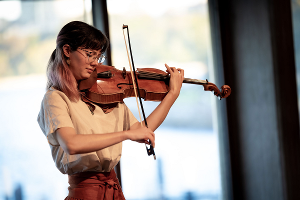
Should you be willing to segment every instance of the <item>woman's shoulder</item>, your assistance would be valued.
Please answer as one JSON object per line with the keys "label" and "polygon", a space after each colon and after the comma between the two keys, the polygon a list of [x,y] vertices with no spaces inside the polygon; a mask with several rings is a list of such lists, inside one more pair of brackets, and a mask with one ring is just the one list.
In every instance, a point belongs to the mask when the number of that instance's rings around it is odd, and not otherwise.
{"label": "woman's shoulder", "polygon": [[46,91],[46,92],[44,96],[43,101],[47,101],[47,102],[51,101],[55,102],[62,101],[68,101],[66,102],[70,101],[68,97],[62,92],[52,87],[50,88]]}

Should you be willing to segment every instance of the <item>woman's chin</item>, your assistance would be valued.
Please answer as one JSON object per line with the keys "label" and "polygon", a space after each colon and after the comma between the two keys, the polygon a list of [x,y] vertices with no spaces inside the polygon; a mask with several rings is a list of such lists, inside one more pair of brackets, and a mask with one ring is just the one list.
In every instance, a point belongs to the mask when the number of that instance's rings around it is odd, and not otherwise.
{"label": "woman's chin", "polygon": [[83,75],[82,76],[83,81],[84,80],[89,78],[91,75],[92,74],[87,73]]}
{"label": "woman's chin", "polygon": [[77,81],[85,80],[89,78],[90,76],[90,74],[86,74],[88,75],[81,75],[81,76],[76,78]]}

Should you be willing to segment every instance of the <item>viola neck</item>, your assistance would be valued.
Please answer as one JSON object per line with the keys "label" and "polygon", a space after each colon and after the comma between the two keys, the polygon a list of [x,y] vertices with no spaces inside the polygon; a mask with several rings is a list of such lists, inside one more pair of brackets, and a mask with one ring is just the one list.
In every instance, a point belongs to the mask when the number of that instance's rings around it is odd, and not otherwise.
{"label": "viola neck", "polygon": [[193,79],[189,78],[184,78],[183,83],[195,84],[199,85],[203,85],[208,83],[208,81],[206,80]]}
{"label": "viola neck", "polygon": [[[141,79],[149,79],[165,81],[165,80],[169,80],[169,75],[162,74],[150,72],[139,71],[139,73],[138,77]],[[184,78],[183,83],[195,84],[200,85],[206,84],[209,82],[206,80],[193,79],[189,78]]]}

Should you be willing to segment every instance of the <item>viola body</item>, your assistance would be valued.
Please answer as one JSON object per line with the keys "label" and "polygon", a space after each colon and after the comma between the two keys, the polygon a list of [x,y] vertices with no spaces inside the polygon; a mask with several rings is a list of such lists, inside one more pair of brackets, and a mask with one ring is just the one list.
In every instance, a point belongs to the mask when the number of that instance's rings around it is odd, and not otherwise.
{"label": "viola body", "polygon": [[[123,70],[119,70],[112,66],[102,65],[97,65],[94,71],[91,75],[89,79],[84,80],[79,83],[79,89],[86,99],[89,101],[100,104],[110,104],[119,102],[123,102],[123,98],[135,97],[135,92],[132,80],[131,72],[125,70],[125,67]],[[136,72],[137,79],[136,79],[139,90],[140,97],[147,101],[162,101],[164,97],[165,97],[169,90],[169,74],[161,70],[153,68],[138,68]],[[229,96],[231,92],[231,88],[226,85],[221,86],[221,92],[216,85],[205,80],[192,79],[188,78],[184,78],[183,83],[197,84],[203,86],[205,91],[213,91],[215,96],[219,97],[220,99],[225,98]]]}
{"label": "viola body", "polygon": [[[86,80],[80,82],[79,89],[85,93],[86,98],[96,103],[107,104],[119,102],[123,102],[123,98],[135,97],[134,87],[132,83],[132,79],[131,72],[119,70],[112,66],[102,65],[98,65],[93,73],[92,73],[90,78]],[[161,101],[165,97],[168,92],[169,86],[168,87],[169,79],[161,80],[138,78],[138,83],[140,95],[145,101]],[[169,75],[161,70],[152,68],[148,68],[146,69],[137,69],[143,71],[155,73],[156,74]],[[137,71],[137,76],[140,76]]]}

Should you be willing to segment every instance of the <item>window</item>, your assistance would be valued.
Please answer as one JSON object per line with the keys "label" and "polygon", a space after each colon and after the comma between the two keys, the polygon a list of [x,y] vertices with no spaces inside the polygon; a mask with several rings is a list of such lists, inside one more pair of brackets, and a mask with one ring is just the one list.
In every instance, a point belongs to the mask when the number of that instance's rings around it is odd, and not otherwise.
{"label": "window", "polygon": [[68,177],[62,174],[57,170],[53,161],[48,143],[37,123],[37,117],[46,86],[46,71],[47,63],[53,50],[55,49],[57,35],[62,26],[70,21],[79,20],[92,24],[91,5],[91,0],[65,0],[61,1],[0,1],[0,114],[0,175],[1,179],[0,186],[0,199],[32,200],[37,199],[51,200],[56,199],[64,199],[67,195]]}
{"label": "window", "polygon": [[[154,161],[152,156],[148,158],[144,145],[128,141],[123,142],[123,154],[121,160],[122,185],[126,199],[221,199],[221,184],[218,137],[218,133],[213,127],[214,109],[213,102],[216,97],[212,94],[203,91],[203,86],[184,84],[180,96],[172,108],[164,123],[156,132],[156,154],[158,160]],[[115,67],[121,69],[125,66],[128,72],[129,68],[122,28],[123,24],[128,25],[134,62],[136,68],[150,67],[165,70],[164,64],[184,69],[186,78],[210,80],[212,73],[210,30],[208,14],[208,6],[206,1],[172,1],[162,0],[142,1],[132,0],[128,1],[116,0],[111,0],[107,2],[108,10],[112,54],[112,62]],[[135,98],[129,98],[124,101],[139,120]],[[145,111],[148,116],[158,104],[157,102],[144,102]]]}
{"label": "window", "polygon": [[291,1],[292,9],[293,27],[294,43],[295,57],[296,69],[297,85],[298,97],[298,101],[299,117],[300,115],[300,23],[299,25],[300,19],[300,5],[299,1],[293,0]]}

